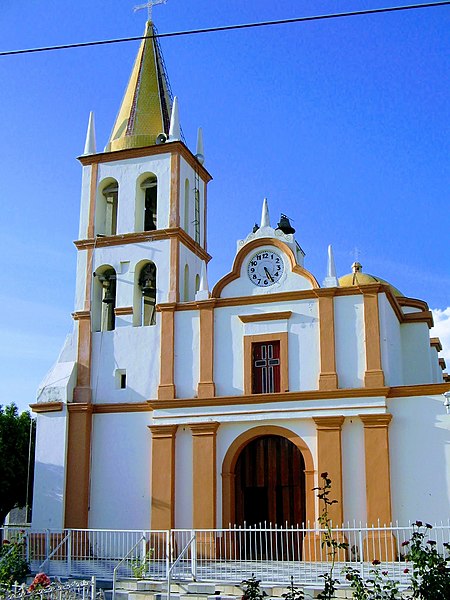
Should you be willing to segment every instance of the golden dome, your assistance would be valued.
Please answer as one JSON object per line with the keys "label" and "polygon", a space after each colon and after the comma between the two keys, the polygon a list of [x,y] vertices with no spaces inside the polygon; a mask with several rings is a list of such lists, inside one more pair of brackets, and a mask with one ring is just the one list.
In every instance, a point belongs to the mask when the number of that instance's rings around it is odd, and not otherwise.
{"label": "golden dome", "polygon": [[356,286],[375,283],[379,283],[389,285],[392,291],[395,296],[403,296],[403,294],[396,288],[384,279],[377,277],[367,273],[363,273],[361,263],[355,262],[352,266],[352,273],[343,276],[339,278],[339,287],[347,287]]}

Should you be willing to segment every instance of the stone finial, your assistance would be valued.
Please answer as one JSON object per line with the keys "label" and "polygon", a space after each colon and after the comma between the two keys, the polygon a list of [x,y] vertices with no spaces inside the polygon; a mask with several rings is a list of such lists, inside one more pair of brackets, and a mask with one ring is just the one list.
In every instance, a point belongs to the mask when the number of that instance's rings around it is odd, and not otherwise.
{"label": "stone finial", "polygon": [[169,141],[177,141],[181,139],[181,134],[179,118],[178,101],[177,95],[173,100],[172,110],[171,115],[169,133]]}
{"label": "stone finial", "polygon": [[270,227],[270,219],[269,214],[268,203],[266,198],[264,198],[262,207],[261,222],[261,228],[266,227]]}
{"label": "stone finial", "polygon": [[84,151],[83,155],[90,155],[96,153],[96,142],[95,131],[94,114],[91,110],[89,117],[88,125],[85,143]]}
{"label": "stone finial", "polygon": [[338,287],[339,283],[336,275],[336,271],[334,257],[331,243],[328,247],[327,275],[323,282],[323,287]]}
{"label": "stone finial", "polygon": [[203,134],[202,129],[201,127],[198,128],[197,137],[197,142],[196,155],[195,155],[200,164],[203,164],[205,159],[204,154]]}

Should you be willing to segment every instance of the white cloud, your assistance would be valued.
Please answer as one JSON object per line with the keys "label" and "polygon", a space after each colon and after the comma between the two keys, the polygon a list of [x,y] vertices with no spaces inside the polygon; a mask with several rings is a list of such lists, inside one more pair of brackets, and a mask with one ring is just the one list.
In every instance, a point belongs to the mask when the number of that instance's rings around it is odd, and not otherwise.
{"label": "white cloud", "polygon": [[434,321],[434,326],[430,332],[431,337],[439,337],[442,344],[442,351],[439,355],[446,359],[447,371],[450,371],[450,307],[443,309],[432,309]]}

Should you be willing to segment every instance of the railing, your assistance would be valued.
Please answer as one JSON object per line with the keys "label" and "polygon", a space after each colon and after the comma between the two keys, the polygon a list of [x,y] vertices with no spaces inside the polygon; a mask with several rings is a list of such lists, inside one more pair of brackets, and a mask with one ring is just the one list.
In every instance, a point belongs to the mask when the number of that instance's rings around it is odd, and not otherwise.
{"label": "railing", "polygon": [[63,584],[59,582],[53,582],[48,586],[32,592],[24,585],[14,584],[10,589],[5,586],[0,586],[0,600],[53,600],[56,598],[59,600],[104,600],[104,594],[102,590],[97,590],[95,577],[92,577],[90,581],[75,581],[67,582]]}
{"label": "railing", "polygon": [[[323,531],[315,527],[287,528],[267,526],[255,528],[245,527],[208,530],[175,529],[168,531],[67,530],[61,531],[25,531],[27,555],[31,568],[34,573],[46,559],[53,575],[83,577],[94,575],[101,579],[112,581],[114,569],[119,565],[117,577],[133,577],[133,563],[141,564],[145,560],[144,578],[167,582],[169,569],[174,581],[185,581],[239,583],[253,574],[267,584],[287,584],[293,576],[295,583],[313,585],[321,581],[318,577],[328,569],[331,558],[326,547],[322,547]],[[413,531],[412,526],[364,527],[354,525],[333,529],[333,537],[348,544],[347,550],[339,550],[336,557],[335,577],[340,578],[342,568],[348,565],[358,569],[365,577],[372,567],[372,560],[381,561],[382,568],[401,583],[406,584],[410,575],[405,557],[407,550],[406,542],[410,539]],[[434,526],[429,533],[430,539],[436,541],[436,549],[445,554],[444,543],[450,542],[450,523]]]}
{"label": "railing", "polygon": [[117,574],[119,569],[124,562],[132,555],[135,550],[141,543],[141,542],[146,540],[145,535],[143,535],[136,543],[119,562],[115,567],[113,571],[113,577],[112,600],[116,600],[116,592]]}

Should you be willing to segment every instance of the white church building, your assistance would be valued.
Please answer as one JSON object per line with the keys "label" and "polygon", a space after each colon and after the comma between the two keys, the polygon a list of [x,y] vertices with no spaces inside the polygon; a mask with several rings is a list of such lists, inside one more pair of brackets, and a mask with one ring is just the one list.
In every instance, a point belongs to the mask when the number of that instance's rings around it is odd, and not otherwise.
{"label": "white church building", "polygon": [[332,477],[333,497],[339,501],[330,509],[334,522],[387,523],[422,518],[434,523],[448,516],[450,493],[450,415],[446,414],[443,394],[450,389],[438,338],[429,338],[433,317],[425,301],[404,296],[385,280],[365,273],[357,262],[350,274],[337,278],[330,248],[327,277],[322,284],[308,270],[305,257],[287,218],[272,222],[264,200],[260,223],[238,245],[229,270],[210,290],[207,279],[207,186],[212,177],[205,167],[201,131],[195,153],[188,149],[181,137],[176,98],[172,101],[158,44],[150,37],[143,40],[106,150],[97,152],[92,118],[89,125],[84,154],[79,159],[82,166],[81,203],[73,331],[30,408],[38,415],[32,528],[87,528],[128,529],[215,528],[263,522],[294,525],[317,520],[318,506],[314,491],[324,470]]}

